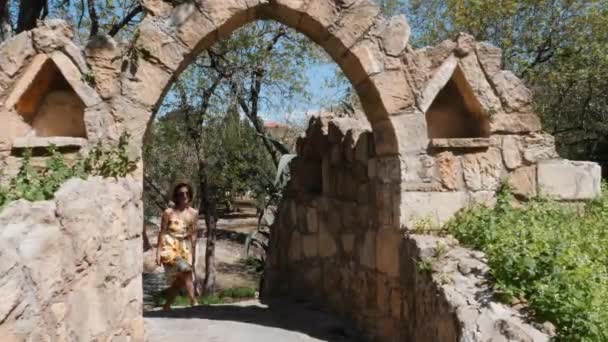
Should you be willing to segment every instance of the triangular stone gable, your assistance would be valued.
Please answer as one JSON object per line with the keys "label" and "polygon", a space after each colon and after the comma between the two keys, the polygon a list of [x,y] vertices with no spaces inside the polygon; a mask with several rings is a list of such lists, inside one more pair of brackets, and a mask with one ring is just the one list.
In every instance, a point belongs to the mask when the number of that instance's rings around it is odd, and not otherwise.
{"label": "triangular stone gable", "polygon": [[500,109],[500,103],[497,98],[493,98],[482,94],[481,91],[491,88],[480,70],[470,70],[478,66],[472,65],[466,60],[459,59],[452,54],[443,63],[428,82],[419,97],[419,107],[425,113],[427,120],[427,130],[430,138],[462,138],[489,137],[490,131],[489,116]]}
{"label": "triangular stone gable", "polygon": [[[95,92],[85,81],[78,67],[66,56],[58,51],[49,55],[45,54],[36,55],[22,76],[16,83],[6,102],[6,106],[15,110],[22,116],[24,121],[32,126],[33,130],[28,134],[40,136],[63,136],[86,137],[86,131],[84,121],[84,111],[87,106],[92,106],[100,101]],[[54,105],[43,106],[48,96],[54,97]],[[61,128],[60,121],[64,121],[65,125],[70,128]],[[44,119],[40,115],[40,110],[45,111]],[[49,110],[54,111],[51,115]]]}

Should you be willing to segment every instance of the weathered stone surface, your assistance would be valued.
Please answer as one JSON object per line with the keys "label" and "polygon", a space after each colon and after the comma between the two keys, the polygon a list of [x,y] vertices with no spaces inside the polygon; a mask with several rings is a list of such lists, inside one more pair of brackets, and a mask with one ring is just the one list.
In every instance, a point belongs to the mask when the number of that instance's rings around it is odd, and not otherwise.
{"label": "weathered stone surface", "polygon": [[86,59],[91,68],[95,81],[95,85],[100,97],[107,99],[117,94],[119,90],[120,60],[121,62],[122,52],[115,41],[109,36],[101,35],[95,37],[89,41],[85,49]]}
{"label": "weathered stone surface", "polygon": [[306,235],[302,235],[302,251],[304,255],[306,258],[310,258],[318,256],[319,252],[318,247],[318,238],[316,234],[304,234]]}
{"label": "weathered stone surface", "polygon": [[555,138],[547,134],[541,133],[533,134],[523,137],[523,156],[524,160],[528,163],[536,163],[543,160],[552,159],[557,157],[557,154],[555,146]]}
{"label": "weathered stone surface", "polygon": [[[1,255],[4,261],[0,270],[0,293],[4,299],[0,307],[3,336],[13,336],[17,340],[40,340],[39,336],[48,336],[48,340],[61,340],[62,336],[72,336],[79,340],[90,340],[94,337],[108,340],[118,335],[136,340],[143,338],[141,331],[141,242],[133,238],[139,231],[142,221],[140,197],[142,192],[134,189],[139,185],[130,184],[134,180],[103,180],[98,177],[87,180],[71,180],[60,189],[56,200],[43,202],[16,201],[11,204],[0,213],[0,235]],[[135,232],[119,234],[129,228],[135,226]],[[5,265],[13,271],[7,272],[1,268]],[[84,259],[82,250],[88,250]]]}
{"label": "weathered stone surface", "polygon": [[[170,75],[165,69],[158,65],[141,58],[137,61],[137,66],[132,69],[127,75],[123,75],[121,82],[122,88],[122,93],[126,98],[151,108],[159,101],[161,96],[164,92],[164,88],[169,80]],[[147,117],[141,119],[147,122]]]}
{"label": "weathered stone surface", "polygon": [[458,158],[454,156],[453,152],[446,151],[441,153],[436,156],[436,163],[438,170],[439,178],[443,187],[449,190],[455,190],[459,189],[462,185],[462,172],[460,162]]}
{"label": "weathered stone surface", "polygon": [[189,52],[187,47],[177,42],[173,36],[166,33],[159,28],[159,23],[151,16],[146,18],[138,25],[139,35],[135,44],[135,48],[145,53],[148,58],[154,58],[164,65],[167,69],[175,70],[179,67],[185,55]]}
{"label": "weathered stone surface", "polygon": [[337,247],[336,242],[333,237],[329,230],[322,224],[319,228],[318,239],[319,257],[333,257],[337,251]]}
{"label": "weathered stone surface", "polygon": [[429,140],[429,146],[433,148],[438,148],[442,149],[447,148],[463,149],[470,148],[475,149],[484,148],[490,146],[490,138],[434,138]]}
{"label": "weathered stone surface", "polygon": [[460,191],[456,192],[401,192],[401,214],[400,223],[403,228],[410,229],[414,228],[415,224],[422,219],[429,219],[433,222],[439,224],[443,224],[459,210],[466,206],[468,202],[466,193]]}
{"label": "weathered stone surface", "polygon": [[371,76],[379,73],[384,70],[384,55],[375,40],[365,39],[359,42],[349,50],[343,58],[337,61],[343,71],[353,85],[357,85]]}
{"label": "weathered stone surface", "polygon": [[388,70],[370,77],[375,86],[379,91],[385,109],[387,113],[395,114],[414,105],[415,103],[414,95],[411,90],[404,73],[400,70]]}
{"label": "weathered stone surface", "polygon": [[[398,140],[398,147],[401,154],[419,153],[425,150],[428,146],[427,124],[425,116],[421,113],[413,113],[411,114],[403,114],[391,117],[391,123]],[[389,148],[379,145],[379,139],[376,138],[376,126],[373,131],[375,139],[376,152],[380,155],[381,150],[387,150]]]}
{"label": "weathered stone surface", "polygon": [[536,178],[537,178],[535,166],[528,166],[519,168],[509,174],[508,182],[514,194],[529,198],[530,197],[534,197],[536,194]]}
{"label": "weathered stone surface", "polygon": [[40,52],[48,52],[57,50],[62,48],[72,40],[74,33],[73,29],[66,21],[59,19],[48,19],[41,22],[42,23],[32,30],[32,37],[36,50]]}
{"label": "weathered stone surface", "polygon": [[458,59],[454,56],[449,56],[435,71],[435,72],[419,94],[418,99],[418,104],[421,110],[425,112],[428,110],[439,93],[453,76],[455,70],[458,65]]}
{"label": "weathered stone surface", "polygon": [[474,191],[485,190],[494,190],[498,188],[503,170],[502,156],[499,149],[491,148],[485,152],[466,154],[462,159],[462,166],[465,183],[469,189]]}
{"label": "weathered stone surface", "polygon": [[491,132],[510,133],[520,133],[537,132],[541,130],[541,123],[539,117],[534,114],[512,114],[497,114],[490,117],[490,128]]}
{"label": "weathered stone surface", "polygon": [[546,160],[538,163],[538,190],[540,195],[562,200],[585,200],[592,199],[600,195],[601,187],[601,168],[597,163],[587,162],[572,161],[561,159],[556,160]]}
{"label": "weathered stone surface", "polygon": [[408,44],[410,33],[410,27],[404,15],[400,15],[390,18],[388,24],[382,33],[382,37],[384,48],[387,54],[391,56],[398,56],[401,54]]}
{"label": "weathered stone surface", "polygon": [[371,230],[367,230],[364,235],[363,241],[361,243],[360,247],[358,247],[359,263],[364,266],[370,269],[376,269],[376,233]]}
{"label": "weathered stone surface", "polygon": [[24,32],[4,42],[0,46],[0,69],[10,77],[14,76],[24,65],[26,61],[34,55],[35,51],[33,47],[30,32]]}
{"label": "weathered stone surface", "polygon": [[378,229],[376,236],[376,267],[379,272],[382,272],[391,277],[398,277],[400,268],[399,252],[399,248],[401,244],[402,237],[400,231],[396,229],[386,228]]}
{"label": "weathered stone surface", "polygon": [[198,10],[195,4],[186,2],[176,7],[171,14],[168,22],[170,27],[175,29],[177,38],[181,40],[185,45],[192,49],[198,50],[210,46],[214,40],[218,39],[215,33],[216,27],[210,18],[205,15]]}
{"label": "weathered stone surface", "polygon": [[522,153],[521,151],[522,147],[518,137],[509,135],[510,136],[504,136],[502,140],[502,154],[504,163],[508,170],[512,170],[518,168],[522,163]]}
{"label": "weathered stone surface", "polygon": [[[499,112],[502,108],[499,98],[495,95],[493,90],[478,62],[478,60],[475,54],[471,54],[459,61],[459,66],[465,79],[473,94],[468,96],[475,98],[467,98],[465,93],[465,102],[478,102],[483,110],[485,115],[492,114]],[[457,72],[455,81],[458,81],[459,74]],[[473,49],[472,44],[469,49]],[[467,88],[462,86],[458,88]]]}
{"label": "weathered stone surface", "polygon": [[502,50],[495,46],[486,42],[479,42],[475,45],[478,60],[487,76],[491,78],[502,69]]}
{"label": "weathered stone surface", "polygon": [[505,108],[510,111],[515,112],[530,113],[532,97],[530,90],[524,85],[522,81],[509,71],[500,71],[490,78],[490,80],[497,92]]}
{"label": "weathered stone surface", "polygon": [[26,137],[18,138],[13,141],[12,148],[18,149],[42,147],[47,147],[53,145],[59,148],[66,147],[82,147],[87,143],[86,139],[71,137],[61,136],[59,137]]}
{"label": "weathered stone surface", "polygon": [[[328,41],[330,49],[329,52],[331,56],[333,52],[340,52],[340,46],[348,48],[354,45],[369,29],[376,21],[380,11],[379,6],[368,0],[354,1],[350,6],[344,8],[336,22],[330,26],[329,31],[331,35]],[[316,1],[312,3],[332,3],[329,1]],[[307,7],[307,14],[312,6]]]}

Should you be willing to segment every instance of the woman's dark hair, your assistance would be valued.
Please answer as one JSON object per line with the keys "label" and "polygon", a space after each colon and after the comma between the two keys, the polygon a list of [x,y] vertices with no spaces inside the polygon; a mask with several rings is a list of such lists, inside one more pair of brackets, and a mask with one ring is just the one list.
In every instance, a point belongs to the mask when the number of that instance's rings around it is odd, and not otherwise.
{"label": "woman's dark hair", "polygon": [[178,203],[178,193],[180,188],[185,187],[187,188],[189,201],[192,201],[193,197],[193,189],[191,185],[187,183],[178,183],[173,189],[172,197],[172,201],[176,204]]}

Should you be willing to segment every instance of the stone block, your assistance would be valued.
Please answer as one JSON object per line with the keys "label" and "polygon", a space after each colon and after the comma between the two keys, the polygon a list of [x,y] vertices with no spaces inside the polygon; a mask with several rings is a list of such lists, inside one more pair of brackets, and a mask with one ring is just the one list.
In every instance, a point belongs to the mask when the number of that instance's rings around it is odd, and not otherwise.
{"label": "stone block", "polygon": [[493,75],[490,80],[497,92],[501,100],[501,101],[508,111],[512,112],[529,113],[531,109],[532,97],[531,91],[527,88],[521,80],[510,71],[505,71],[503,70]]}
{"label": "stone block", "polygon": [[475,47],[476,49],[477,57],[480,63],[486,74],[490,77],[494,76],[497,73],[502,70],[502,50],[495,46],[486,42],[478,42]]}
{"label": "stone block", "polygon": [[418,111],[413,113],[404,113],[396,116],[392,116],[391,119],[398,141],[399,151],[400,154],[415,154],[424,153],[428,146],[429,141],[428,138],[426,116]]}
{"label": "stone block", "polygon": [[302,240],[302,249],[303,255],[307,258],[312,258],[317,257],[319,253],[318,246],[318,239],[319,241],[317,234],[303,234],[301,238]]}
{"label": "stone block", "polygon": [[382,102],[387,113],[392,114],[396,114],[404,110],[412,107],[415,103],[415,97],[407,81],[405,73],[400,70],[387,70],[383,72],[370,77],[375,86],[379,91]]}
{"label": "stone block", "polygon": [[401,201],[400,222],[402,226],[407,229],[412,229],[417,222],[421,219],[430,219],[437,224],[443,224],[457,212],[468,205],[467,193],[459,191],[457,192],[401,192]]}
{"label": "stone block", "polygon": [[25,62],[34,55],[35,51],[33,46],[30,32],[23,32],[8,40],[2,44],[2,48],[0,52],[0,69],[6,73],[10,77],[14,76],[24,65]]}
{"label": "stone block", "polygon": [[539,195],[562,200],[587,200],[595,198],[600,195],[601,189],[601,168],[598,164],[590,162],[574,161],[560,159],[555,160],[548,160],[539,162],[537,177]]}
{"label": "stone block", "polygon": [[[368,0],[354,1],[350,6],[344,7],[340,14],[339,18],[329,29],[330,35],[328,40],[324,43],[330,55],[338,54],[335,59],[343,54],[345,50],[351,47],[364,36],[364,35],[375,23],[380,12],[380,8],[374,3]],[[325,3],[334,3],[330,1],[315,1]],[[310,5],[307,11],[310,12]]]}
{"label": "stone block", "polygon": [[[134,101],[150,108],[156,105],[161,98],[165,87],[171,76],[166,70],[159,65],[148,61],[139,57],[137,68],[131,72],[127,72],[128,75],[121,80],[123,95],[133,101]],[[147,118],[145,118],[146,122],[147,125]]]}
{"label": "stone block", "polygon": [[503,137],[501,146],[502,148],[502,154],[504,163],[507,169],[512,170],[518,168],[522,163],[522,147],[518,137],[509,135]]}
{"label": "stone block", "polygon": [[346,76],[353,85],[357,85],[369,78],[371,76],[379,73],[384,70],[384,55],[380,49],[377,42],[371,39],[363,39],[347,51],[343,58],[337,61]]}
{"label": "stone block", "polygon": [[502,106],[500,100],[495,94],[484,73],[480,66],[476,54],[471,54],[466,57],[461,59],[459,62],[459,66],[468,85],[473,92],[475,98],[474,101],[478,102],[486,113],[496,113],[502,110]]}
{"label": "stone block", "polygon": [[350,233],[345,233],[341,235],[341,239],[342,247],[344,251],[347,255],[351,255],[353,251],[354,246],[355,238],[354,234]]}
{"label": "stone block", "polygon": [[494,190],[498,188],[503,170],[504,169],[500,150],[496,148],[491,148],[484,152],[465,154],[462,158],[462,166],[465,183],[468,188],[473,191],[488,190]]}
{"label": "stone block", "polygon": [[519,195],[528,198],[536,196],[536,178],[537,178],[535,166],[528,166],[519,168],[509,174],[508,179],[508,183],[511,187],[512,191],[515,195]]}
{"label": "stone block", "polygon": [[318,242],[319,256],[324,258],[336,256],[337,248],[336,242],[333,237],[331,233],[326,229],[324,225],[320,225],[319,229],[318,238]]}
{"label": "stone block", "polygon": [[190,52],[189,48],[177,42],[173,36],[166,33],[160,29],[161,26],[154,17],[148,15],[138,26],[139,37],[135,43],[135,48],[147,54],[151,57],[156,59],[170,70],[176,70],[180,65],[185,55]]}
{"label": "stone block", "polygon": [[376,237],[376,269],[390,277],[398,277],[399,275],[400,264],[399,255],[400,247],[402,239],[401,233],[398,229],[383,228],[378,230]]}
{"label": "stone block", "polygon": [[535,114],[519,114],[511,113],[509,114],[498,114],[490,116],[490,131],[493,133],[522,133],[537,132],[542,129],[540,118]]}
{"label": "stone block", "polygon": [[363,239],[358,249],[359,253],[359,263],[364,266],[372,270],[376,268],[376,232],[372,230],[367,230],[364,235]]}
{"label": "stone block", "polygon": [[318,231],[318,222],[317,209],[313,207],[309,207],[305,210],[307,210],[306,215],[306,221],[308,229],[306,230],[309,232],[314,233]]}
{"label": "stone block", "polygon": [[388,24],[382,32],[382,39],[384,48],[387,54],[391,56],[399,56],[404,51],[408,44],[411,31],[410,27],[404,15],[390,17]]}
{"label": "stone block", "polygon": [[449,151],[439,153],[436,157],[436,163],[438,170],[439,178],[442,185],[445,189],[450,190],[455,190],[460,189],[463,185],[462,171],[459,158]]}
{"label": "stone block", "polygon": [[289,260],[293,262],[299,261],[302,257],[302,245],[301,236],[299,232],[295,231],[293,232],[292,233],[291,238],[288,249],[289,251]]}
{"label": "stone block", "polygon": [[555,146],[555,140],[553,136],[543,133],[535,133],[525,136],[523,139],[523,157],[526,162],[531,163],[536,163],[542,160],[553,159],[558,157]]}
{"label": "stone block", "polygon": [[195,4],[191,3],[184,3],[174,8],[168,21],[168,25],[176,31],[176,37],[190,49],[200,49],[209,46],[217,40],[217,36],[216,27],[209,17],[200,12]]}

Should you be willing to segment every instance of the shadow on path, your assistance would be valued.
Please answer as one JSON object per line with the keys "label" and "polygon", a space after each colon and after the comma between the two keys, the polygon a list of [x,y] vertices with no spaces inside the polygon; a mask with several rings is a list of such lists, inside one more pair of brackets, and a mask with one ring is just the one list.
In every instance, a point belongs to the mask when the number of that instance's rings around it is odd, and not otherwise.
{"label": "shadow on path", "polygon": [[250,301],[224,305],[216,305],[176,308],[169,311],[158,310],[145,312],[144,318],[203,319],[214,321],[231,321],[275,328],[290,331],[296,331],[323,341],[339,342],[348,341],[364,341],[353,327],[332,315],[309,304],[299,303],[278,299],[271,299],[262,304],[256,301]]}

